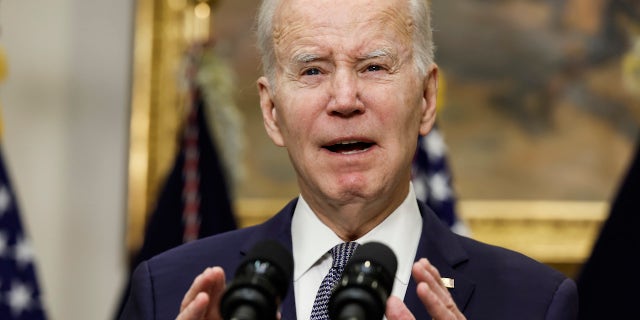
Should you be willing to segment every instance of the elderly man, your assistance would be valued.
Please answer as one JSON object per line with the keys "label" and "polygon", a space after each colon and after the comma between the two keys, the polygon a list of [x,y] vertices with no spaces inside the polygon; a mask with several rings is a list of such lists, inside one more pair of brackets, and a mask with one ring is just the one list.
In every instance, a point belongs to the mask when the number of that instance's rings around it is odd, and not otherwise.
{"label": "elderly man", "polygon": [[265,239],[276,239],[292,252],[294,259],[293,284],[281,304],[281,319],[327,319],[315,309],[322,309],[322,303],[314,303],[317,290],[331,266],[331,248],[342,243],[378,241],[386,244],[396,253],[398,264],[392,295],[386,302],[386,319],[574,319],[577,308],[577,291],[574,282],[556,271],[520,254],[484,244],[455,234],[442,224],[430,209],[417,201],[410,182],[410,170],[418,136],[427,134],[434,123],[438,70],[433,60],[429,7],[426,0],[264,0],[260,9],[258,20],[258,38],[265,75],[258,80],[261,109],[267,134],[276,145],[286,148],[297,174],[300,195],[264,224],[196,241],[155,257],[137,267],[130,297],[122,319],[220,319],[220,301],[225,285],[249,248]]}

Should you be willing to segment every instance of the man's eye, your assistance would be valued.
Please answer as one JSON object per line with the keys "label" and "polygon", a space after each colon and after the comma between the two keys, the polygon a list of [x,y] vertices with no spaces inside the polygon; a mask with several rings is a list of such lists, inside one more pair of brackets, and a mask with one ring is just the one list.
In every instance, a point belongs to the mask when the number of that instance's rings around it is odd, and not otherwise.
{"label": "man's eye", "polygon": [[371,65],[367,67],[366,70],[372,72],[376,71],[380,71],[384,69],[379,65]]}
{"label": "man's eye", "polygon": [[320,74],[320,70],[316,68],[312,68],[305,70],[303,73],[303,75],[309,76],[318,75]]}

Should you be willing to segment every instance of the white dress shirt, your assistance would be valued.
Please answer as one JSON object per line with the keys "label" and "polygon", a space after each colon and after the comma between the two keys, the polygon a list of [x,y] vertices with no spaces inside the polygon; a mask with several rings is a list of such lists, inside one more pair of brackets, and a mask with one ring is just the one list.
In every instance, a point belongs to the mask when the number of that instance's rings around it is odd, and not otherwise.
{"label": "white dress shirt", "polygon": [[[317,291],[323,279],[328,272],[332,264],[332,258],[329,250],[336,245],[343,242],[334,232],[321,222],[303,198],[299,196],[292,220],[292,240],[294,263],[294,271],[293,278],[297,319],[309,319]],[[392,291],[392,295],[403,299],[411,276],[411,271],[417,250],[422,228],[422,220],[412,184],[410,184],[409,193],[400,206],[380,224],[356,241],[360,244],[372,241],[380,242],[390,247],[395,254],[398,261],[398,266]]]}

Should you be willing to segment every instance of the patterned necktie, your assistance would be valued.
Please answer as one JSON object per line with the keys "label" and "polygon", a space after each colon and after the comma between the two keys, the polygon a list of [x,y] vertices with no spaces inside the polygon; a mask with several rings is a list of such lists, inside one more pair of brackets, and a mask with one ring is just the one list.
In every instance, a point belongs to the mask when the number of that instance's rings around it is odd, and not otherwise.
{"label": "patterned necktie", "polygon": [[332,290],[340,279],[342,275],[344,268],[352,254],[358,245],[359,244],[355,242],[340,243],[331,249],[331,253],[333,258],[333,263],[328,273],[323,280],[317,293],[313,306],[310,319],[313,320],[328,320],[328,303]]}

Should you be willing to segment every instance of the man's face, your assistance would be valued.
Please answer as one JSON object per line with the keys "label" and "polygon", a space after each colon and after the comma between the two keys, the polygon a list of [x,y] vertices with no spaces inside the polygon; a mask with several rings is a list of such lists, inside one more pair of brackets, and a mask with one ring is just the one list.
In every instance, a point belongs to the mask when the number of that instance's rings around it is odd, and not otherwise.
{"label": "man's face", "polygon": [[297,174],[302,195],[311,202],[339,205],[361,202],[404,199],[407,191],[411,164],[419,134],[426,134],[432,126],[435,111],[436,67],[432,67],[426,77],[418,76],[412,54],[412,26],[405,0],[314,0],[283,0],[274,20],[274,38],[276,61],[275,83],[269,83],[265,77],[259,79],[260,101],[267,132],[276,145],[286,147]]}

